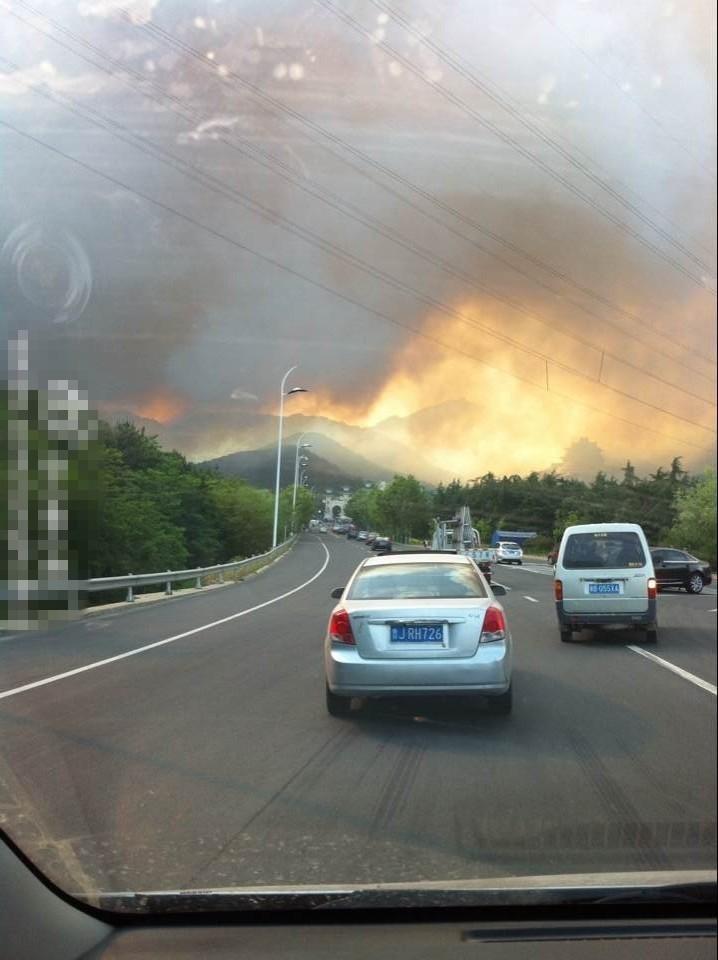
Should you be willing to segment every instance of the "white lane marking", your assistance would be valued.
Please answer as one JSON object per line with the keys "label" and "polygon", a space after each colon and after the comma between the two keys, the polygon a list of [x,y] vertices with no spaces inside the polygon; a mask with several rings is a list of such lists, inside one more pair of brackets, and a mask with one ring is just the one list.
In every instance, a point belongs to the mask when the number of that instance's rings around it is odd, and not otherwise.
{"label": "white lane marking", "polygon": [[8,698],[33,689],[68,678],[87,671],[92,670],[191,636],[216,627],[250,614],[286,598],[298,592],[313,583],[325,570],[330,560],[330,554],[325,544],[319,541],[326,554],[324,562],[319,570],[309,579],[298,586],[276,597],[252,607],[170,637],[160,640],[126,652],[67,671],[63,673],[32,682],[0,693],[0,700]]}
{"label": "white lane marking", "polygon": [[718,608],[714,608],[710,610],[707,612],[714,613],[718,612]]}
{"label": "white lane marking", "polygon": [[527,596],[523,596],[523,599],[534,603],[538,603],[540,601],[530,596],[525,595]]}
{"label": "white lane marking", "polygon": [[553,577],[553,568],[549,568],[548,566],[542,568],[526,564],[521,565],[523,566],[512,568],[515,572],[525,572],[549,576]]}
{"label": "white lane marking", "polygon": [[649,651],[633,645],[627,645],[628,649],[646,658],[651,660],[683,678],[693,683],[703,689],[716,696],[717,692],[716,686],[694,675],[672,663],[657,656]]}

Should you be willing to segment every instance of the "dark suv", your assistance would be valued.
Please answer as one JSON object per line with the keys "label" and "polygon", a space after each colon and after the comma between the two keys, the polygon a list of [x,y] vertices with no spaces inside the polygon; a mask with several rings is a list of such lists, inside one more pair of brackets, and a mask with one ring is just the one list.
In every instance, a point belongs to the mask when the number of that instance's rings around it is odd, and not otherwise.
{"label": "dark suv", "polygon": [[659,588],[676,587],[684,587],[689,593],[696,594],[701,593],[704,587],[712,582],[712,572],[709,564],[696,558],[687,552],[673,548],[651,548],[651,554],[653,561],[656,578]]}

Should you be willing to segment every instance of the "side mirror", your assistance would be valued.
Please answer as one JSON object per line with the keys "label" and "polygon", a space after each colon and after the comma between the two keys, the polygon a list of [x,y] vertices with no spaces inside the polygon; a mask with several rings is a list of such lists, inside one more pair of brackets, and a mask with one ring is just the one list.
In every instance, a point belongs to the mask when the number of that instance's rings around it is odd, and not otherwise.
{"label": "side mirror", "polygon": [[497,583],[491,583],[491,589],[495,597],[506,596],[508,592],[506,588],[502,585]]}
{"label": "side mirror", "polygon": [[338,600],[342,598],[344,591],[344,587],[337,587],[331,591],[331,597]]}

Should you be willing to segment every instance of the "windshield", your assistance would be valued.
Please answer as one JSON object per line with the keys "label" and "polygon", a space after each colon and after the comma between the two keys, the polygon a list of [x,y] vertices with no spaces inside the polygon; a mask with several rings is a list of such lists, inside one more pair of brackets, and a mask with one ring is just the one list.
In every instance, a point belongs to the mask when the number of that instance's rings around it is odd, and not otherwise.
{"label": "windshield", "polygon": [[438,599],[483,598],[487,596],[479,577],[469,564],[426,563],[416,564],[407,563],[363,568],[355,578],[347,596],[351,600],[376,600],[395,599],[400,600],[434,598]]}
{"label": "windshield", "polygon": [[[496,884],[496,902],[509,903],[522,877],[543,897],[554,877],[644,876],[716,866],[716,383],[716,5],[700,0],[0,0],[0,406],[2,513],[0,530],[0,827],[59,888],[92,901],[124,891],[124,910],[147,910],[146,892],[240,890],[242,910],[258,891],[407,885]],[[652,562],[646,543],[702,559]]]}
{"label": "windshield", "polygon": [[639,536],[634,532],[593,532],[587,533],[572,534],[567,538],[563,559],[563,566],[567,569],[594,568],[599,569],[645,567],[646,558]]}

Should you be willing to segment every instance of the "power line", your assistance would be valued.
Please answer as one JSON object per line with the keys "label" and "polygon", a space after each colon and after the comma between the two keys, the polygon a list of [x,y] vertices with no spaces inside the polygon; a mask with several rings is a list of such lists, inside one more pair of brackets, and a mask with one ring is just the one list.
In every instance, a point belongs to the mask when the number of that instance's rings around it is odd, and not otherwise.
{"label": "power line", "polygon": [[[347,216],[359,222],[450,274],[460,279],[510,307],[549,327],[553,331],[558,328],[563,334],[594,351],[602,350],[604,355],[631,369],[702,402],[712,405],[711,401],[702,396],[677,385],[671,381],[650,372],[626,359],[606,351],[601,346],[578,335],[551,321],[544,320],[541,316],[510,297],[497,294],[484,284],[448,263],[412,241],[408,241],[390,227],[367,215],[359,208],[347,203],[329,191],[313,190],[305,183],[292,176],[288,176],[275,169],[276,164],[287,170],[287,165],[277,160],[271,154],[248,145],[238,137],[245,149],[238,148],[232,140],[219,136],[220,140],[241,154],[247,156],[266,167],[267,163],[252,154],[258,152],[269,159],[269,166],[274,173]],[[103,51],[55,23],[56,28],[69,35],[77,42],[93,50],[95,54],[116,65],[119,71],[128,72],[139,79],[143,86],[137,87],[122,78],[129,87],[162,106],[164,101],[180,102],[178,98],[163,93],[156,83],[149,81],[149,85],[160,90],[160,97],[151,96],[144,88],[147,83],[144,76],[107,56]],[[41,30],[37,25],[25,20],[13,11],[8,11],[17,19],[48,37],[89,64],[113,76],[118,76],[115,72],[104,64],[95,62],[61,41],[54,35]],[[601,317],[575,301],[568,300],[602,322],[616,327],[619,331],[643,344],[642,340],[611,321]],[[516,270],[522,275],[538,283],[555,294],[553,289],[515,267],[495,254],[491,254],[511,268]],[[172,111],[186,120],[194,122],[203,118],[198,114],[192,114],[170,107]],[[652,343],[651,349],[675,363],[686,365],[676,358],[657,348]],[[698,376],[705,377],[700,372],[691,367],[686,367]],[[358,213],[352,214],[343,208],[348,207]],[[43,91],[33,87],[34,91],[47,96]],[[189,164],[192,169],[202,169]],[[490,330],[490,335],[497,336],[494,332]],[[152,149],[159,149],[154,144]],[[272,212],[272,216],[277,217],[276,213]],[[601,382],[600,374],[597,380]]]}
{"label": "power line", "polygon": [[[404,322],[375,309],[273,258],[254,249],[223,232],[199,221],[189,215],[109,174],[0,118],[1,126],[94,174],[99,177],[193,226],[272,266],[380,319],[407,330],[449,352],[455,353],[544,392],[544,388],[536,383],[513,372],[491,364],[481,357],[445,343],[437,338]],[[709,453],[713,451],[691,441],[671,435],[604,410],[551,388],[551,393],[576,405],[667,439]],[[671,417],[670,411],[661,411]]]}
{"label": "power line", "polygon": [[[641,210],[627,200],[604,179],[597,176],[552,137],[545,133],[541,126],[521,112],[517,105],[510,102],[512,98],[494,83],[490,83],[467,61],[453,51],[441,46],[422,32],[417,30],[408,19],[381,0],[367,0],[371,4],[403,25],[408,32],[415,36],[439,57],[451,66],[481,92],[516,119],[521,124],[558,152],[568,161],[620,203],[628,208],[661,236],[707,272],[710,268],[681,243],[659,227],[649,218],[645,217]],[[532,0],[526,0],[539,12]],[[546,20],[556,26],[548,17],[542,14]]]}
{"label": "power line", "polygon": [[[36,93],[53,102],[62,103],[65,108],[113,134],[142,153],[170,166],[201,185],[260,216],[306,242],[397,289],[414,297],[421,302],[460,322],[467,324],[494,339],[545,363],[548,390],[549,363],[554,367],[578,376],[624,398],[633,400],[653,410],[667,414],[705,432],[716,433],[711,429],[695,423],[693,419],[673,412],[605,382],[600,375],[593,377],[566,363],[549,356],[487,326],[367,262],[304,227],[233,188],[196,165],[188,163],[119,123],[88,107],[79,108],[71,98],[61,94],[53,94],[24,80],[25,85]],[[712,402],[683,390],[693,398],[713,406]],[[17,64],[0,56],[0,61],[17,69]],[[674,386],[656,375],[645,374],[669,386]],[[611,355],[613,359],[622,362],[619,358]]]}
{"label": "power line", "polygon": [[[588,194],[484,116],[447,88],[427,78],[422,70],[395,48],[384,41],[373,41],[428,86],[534,165],[576,197],[585,203],[623,232],[652,252],[702,289],[708,289],[701,275],[696,274],[624,221],[599,204]],[[710,269],[690,252],[681,249],[682,245],[656,226],[628,201],[624,201],[609,185],[605,185],[554,140],[551,145],[573,166],[610,193],[640,219],[651,224],[651,228],[708,273]],[[347,12],[339,9],[329,0],[314,1],[336,16],[356,32],[371,39],[371,32]],[[532,123],[530,129],[547,144],[551,139]],[[518,113],[509,106],[501,105],[511,113]],[[448,56],[442,52],[440,57],[449,63]],[[422,34],[417,32],[423,43],[428,43]],[[523,126],[527,126],[531,122],[520,120]],[[495,96],[487,92],[491,99],[498,101]],[[458,72],[462,72],[461,67],[453,66]]]}
{"label": "power line", "polygon": [[611,74],[605,70],[601,63],[580,45],[576,41],[567,31],[563,29],[533,0],[526,0],[536,13],[558,33],[594,67],[602,75],[610,82],[648,118],[659,129],[662,134],[678,146],[714,180],[716,179],[715,171],[705,165],[702,159],[694,154],[683,141],[674,136],[662,121],[656,117]]}
{"label": "power line", "polygon": [[[325,139],[335,144],[365,164],[404,186],[410,191],[508,249],[577,289],[586,295],[602,303],[628,320],[645,325],[646,320],[620,306],[607,297],[584,286],[568,275],[498,234],[380,162],[293,108],[288,106],[265,92],[258,86],[230,69],[218,76],[215,66],[200,51],[152,23],[141,25],[135,24],[125,10],[125,19],[135,29],[143,30],[173,49],[182,51],[199,62],[223,83],[237,83],[264,104],[269,104],[274,111],[284,114]],[[402,194],[375,178],[341,154],[310,136],[312,140],[333,156],[402,202],[484,252],[489,253],[473,240],[432,215]],[[707,363],[716,363],[696,353],[692,347],[676,341],[676,346]],[[25,6],[30,6],[23,0],[17,0]]]}

